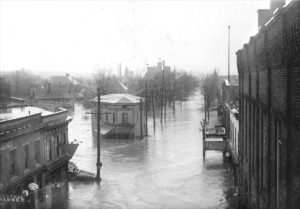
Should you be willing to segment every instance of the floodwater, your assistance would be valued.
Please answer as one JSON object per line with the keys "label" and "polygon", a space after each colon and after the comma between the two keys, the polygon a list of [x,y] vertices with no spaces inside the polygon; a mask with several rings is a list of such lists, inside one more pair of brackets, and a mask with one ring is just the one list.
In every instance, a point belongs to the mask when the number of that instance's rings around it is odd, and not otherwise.
{"label": "floodwater", "polygon": [[[138,209],[155,208],[201,208],[205,209],[214,208],[230,208],[230,195],[233,189],[229,166],[222,152],[208,151],[203,162],[202,139],[202,133],[199,129],[200,121],[204,118],[202,97],[197,93],[187,101],[176,104],[175,113],[171,107],[167,108],[167,117],[161,124],[158,110],[156,117],[156,125],[154,126],[151,114],[148,121],[148,136],[143,139],[101,139],[101,161],[103,165],[101,172],[102,183],[73,181],[66,182],[63,194],[52,198],[52,204],[56,204],[55,198],[63,198],[63,204],[59,204],[61,208],[75,209],[90,208],[111,208],[115,209],[122,208]],[[69,125],[69,141],[75,140],[82,141],[71,161],[75,162],[80,169],[96,173],[96,133],[92,134],[91,118],[90,110],[86,109],[81,104],[77,104],[72,114],[73,120]]]}

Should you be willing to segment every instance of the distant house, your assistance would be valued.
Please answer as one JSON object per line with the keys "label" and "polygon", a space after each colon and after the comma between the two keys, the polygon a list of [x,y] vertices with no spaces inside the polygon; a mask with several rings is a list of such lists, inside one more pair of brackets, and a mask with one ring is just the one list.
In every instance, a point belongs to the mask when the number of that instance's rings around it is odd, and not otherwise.
{"label": "distant house", "polygon": [[70,80],[68,75],[64,76],[52,76],[50,79],[51,84],[54,85],[64,86],[66,87],[72,84],[72,81]]}
{"label": "distant house", "polygon": [[[146,133],[146,121],[144,111],[144,99],[130,94],[110,94],[101,96],[101,129],[100,133],[105,136],[111,137],[122,138],[126,138],[143,137]],[[96,124],[96,115],[93,115],[92,122],[94,132],[97,129]],[[97,112],[97,96],[93,101],[93,112]]]}
{"label": "distant house", "polygon": [[74,107],[75,97],[74,97],[72,92],[67,88],[63,86],[53,85],[51,83],[47,83],[41,88],[36,88],[34,92],[34,100],[36,105],[53,111],[57,108],[62,108],[60,107],[67,108]]}

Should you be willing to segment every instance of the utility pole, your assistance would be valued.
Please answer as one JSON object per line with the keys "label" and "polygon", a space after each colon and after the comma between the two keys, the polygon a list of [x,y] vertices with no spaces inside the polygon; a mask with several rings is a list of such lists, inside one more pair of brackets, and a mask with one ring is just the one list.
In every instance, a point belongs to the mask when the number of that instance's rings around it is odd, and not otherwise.
{"label": "utility pole", "polygon": [[151,102],[152,106],[153,120],[153,125],[155,128],[155,112],[154,105],[153,92],[153,88],[151,91]]}
{"label": "utility pole", "polygon": [[142,136],[140,136],[142,140],[143,136],[143,128],[142,124],[143,126],[142,119],[142,115],[143,111],[142,104],[142,99],[140,99],[140,103],[139,107],[140,111],[140,135]]}
{"label": "utility pole", "polygon": [[164,119],[166,119],[166,110],[167,102],[167,98],[166,95],[167,97],[166,93],[166,89],[164,86]]}
{"label": "utility pole", "polygon": [[207,95],[207,116],[208,122],[210,118],[209,107],[209,96],[208,91],[206,95]]}
{"label": "utility pole", "polygon": [[164,98],[164,61],[162,61],[162,75],[163,73],[162,82],[161,97],[161,123],[162,121],[163,115],[164,101],[163,102]]}
{"label": "utility pole", "polygon": [[96,179],[99,183],[101,181],[100,172],[100,170],[102,166],[102,164],[100,160],[100,129],[100,101],[101,103],[100,94],[100,88],[98,85],[97,90],[97,101],[98,99],[97,104],[97,164],[96,162],[97,172]]}
{"label": "utility pole", "polygon": [[174,67],[174,80],[172,86],[172,97],[173,107],[173,111],[175,111],[175,88],[176,76],[175,65]]}
{"label": "utility pole", "polygon": [[146,133],[146,137],[148,134],[148,122],[147,124],[148,117],[148,113],[147,115],[148,109],[148,103],[147,105],[148,102],[147,95],[148,97],[147,92],[147,81],[145,81],[145,118],[146,122],[145,120],[146,124],[146,131],[145,129]]}
{"label": "utility pole", "polygon": [[204,104],[205,118],[205,123],[207,120],[207,106],[206,108],[207,104],[207,100],[206,93],[207,95],[206,89],[206,87],[207,89],[206,84],[204,84]]}
{"label": "utility pole", "polygon": [[230,84],[230,24],[228,27],[228,81]]}

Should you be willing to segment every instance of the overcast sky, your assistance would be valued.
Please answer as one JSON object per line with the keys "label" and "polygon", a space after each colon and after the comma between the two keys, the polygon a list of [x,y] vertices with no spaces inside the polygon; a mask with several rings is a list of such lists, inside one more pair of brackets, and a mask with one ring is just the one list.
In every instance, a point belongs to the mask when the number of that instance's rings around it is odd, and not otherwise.
{"label": "overcast sky", "polygon": [[136,71],[146,69],[146,64],[152,65],[156,64],[159,58],[165,60],[166,65],[191,71],[208,72],[215,68],[219,68],[220,74],[227,74],[227,49],[228,25],[231,25],[231,72],[237,74],[235,52],[242,47],[244,43],[248,42],[251,35],[255,35],[257,31],[257,9],[269,8],[269,0],[231,0],[165,1],[73,1],[69,0],[61,1],[0,1],[0,70],[7,71],[24,68],[34,71],[59,71],[63,73],[90,73],[99,68],[111,68],[115,73],[119,62],[130,69]]}

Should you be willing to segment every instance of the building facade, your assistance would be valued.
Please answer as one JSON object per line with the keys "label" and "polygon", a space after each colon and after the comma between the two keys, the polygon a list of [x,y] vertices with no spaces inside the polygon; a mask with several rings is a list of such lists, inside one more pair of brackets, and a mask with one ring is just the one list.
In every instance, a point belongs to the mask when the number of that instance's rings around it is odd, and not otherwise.
{"label": "building facade", "polygon": [[238,178],[238,168],[239,164],[238,159],[238,151],[239,145],[238,147],[239,137],[239,109],[238,98],[239,94],[238,89],[238,84],[233,84],[229,83],[227,79],[225,79],[222,84],[220,100],[221,109],[220,113],[222,113],[223,121],[224,126],[225,124],[226,134],[226,140],[227,140],[230,152],[230,163],[234,166],[232,166],[234,181],[234,185],[237,186]]}
{"label": "building facade", "polygon": [[[146,135],[146,119],[145,114],[144,99],[130,94],[111,94],[107,95],[101,96],[101,134],[104,135],[119,138],[127,138],[142,137]],[[94,132],[97,128],[96,123],[96,116],[97,115],[93,114],[92,121],[93,128]],[[97,111],[97,97],[93,101],[93,112],[96,113]]]}
{"label": "building facade", "polygon": [[51,112],[43,110],[39,108],[26,106],[21,108],[14,107],[14,108],[1,109],[0,120],[0,194],[21,194],[23,189],[28,189],[28,184],[33,182],[38,184],[40,188],[48,184],[54,183],[63,179],[67,178],[68,172],[68,162],[74,153],[70,151],[70,146],[73,147],[73,145],[68,145],[68,125],[72,118],[68,117],[66,110],[61,110],[57,112]]}
{"label": "building facade", "polygon": [[240,114],[239,161],[241,165],[239,172],[239,192],[244,204],[250,208],[274,208],[281,209],[300,208],[300,130],[300,7],[300,2],[295,0],[283,7],[284,1],[275,1],[271,0],[270,18],[267,23],[263,24],[259,21],[260,27],[259,31],[242,49],[237,52],[237,64],[239,76]]}

